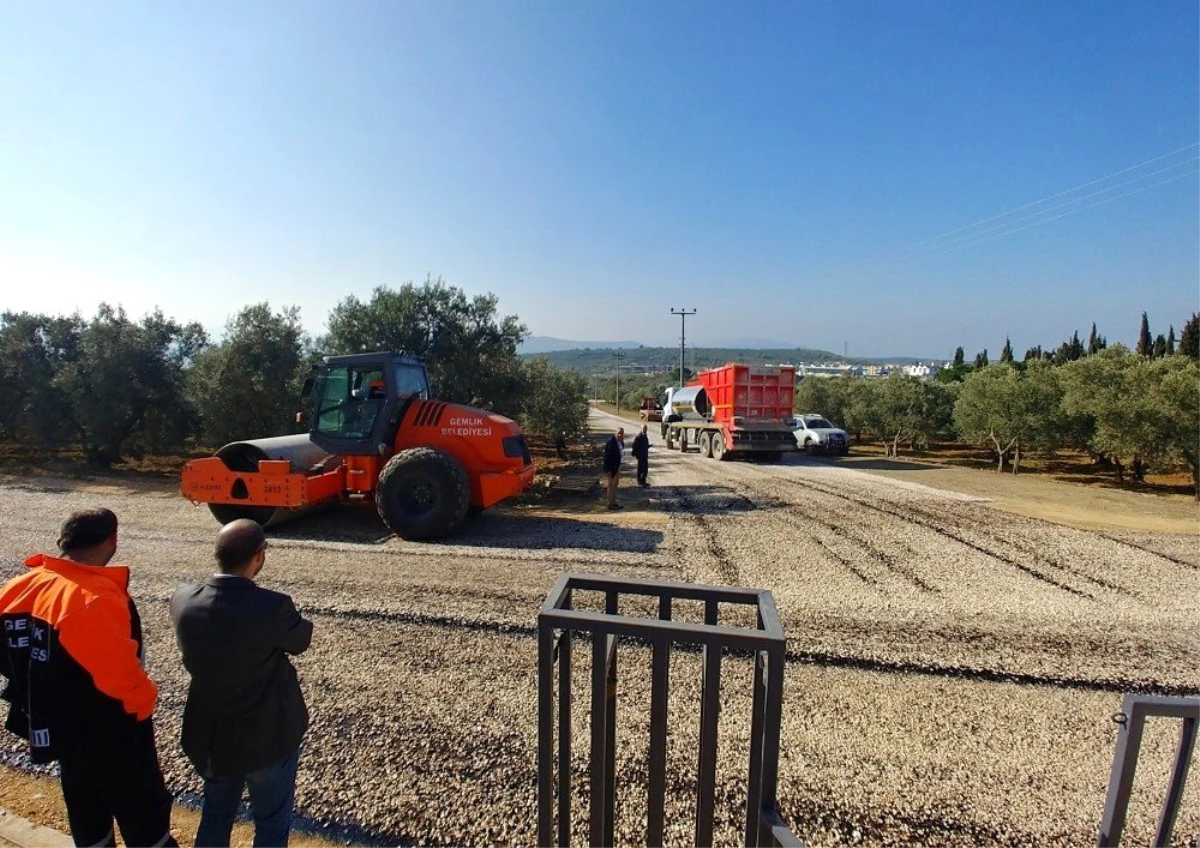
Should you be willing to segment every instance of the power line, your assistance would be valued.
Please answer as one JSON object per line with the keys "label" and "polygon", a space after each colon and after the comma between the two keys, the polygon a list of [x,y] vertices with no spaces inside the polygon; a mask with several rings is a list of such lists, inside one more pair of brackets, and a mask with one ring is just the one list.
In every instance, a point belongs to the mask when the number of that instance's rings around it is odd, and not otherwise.
{"label": "power line", "polygon": [[[905,258],[916,258],[932,253],[937,253],[943,249],[956,246],[955,242],[967,243],[984,234],[1005,229],[1019,223],[1038,218],[1052,211],[1102,195],[1122,187],[1140,182],[1147,178],[1173,170],[1182,166],[1189,165],[1200,160],[1200,156],[1195,156],[1174,164],[1152,171],[1129,180],[1122,181],[1108,187],[1062,202],[996,225],[978,230],[937,245],[932,245]],[[1055,216],[1045,220],[1054,220],[1060,216]],[[1090,205],[1080,208],[1092,208]]]}
{"label": "power line", "polygon": [[1097,178],[1070,189],[1065,190],[965,226],[960,227],[926,239],[916,244],[917,247],[975,227],[979,225],[1003,218],[1053,199],[1063,196],[1123,174],[1140,168],[1190,149],[1200,146],[1200,142],[1196,142],[1117,171],[1102,177]]}
{"label": "power line", "polygon": [[939,253],[925,254],[921,256],[941,256],[968,247],[1007,236],[1038,225],[1043,224],[1135,194],[1192,176],[1200,174],[1199,169],[1145,186],[1075,209],[1069,210],[1046,219],[1036,221],[1010,230],[963,243],[952,247]]}

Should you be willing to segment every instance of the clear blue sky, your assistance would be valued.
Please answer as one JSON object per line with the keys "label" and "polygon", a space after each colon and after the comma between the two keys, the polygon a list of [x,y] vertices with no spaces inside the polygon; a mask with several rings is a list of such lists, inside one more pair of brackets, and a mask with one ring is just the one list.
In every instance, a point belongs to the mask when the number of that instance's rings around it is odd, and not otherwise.
{"label": "clear blue sky", "polygon": [[[136,316],[158,305],[169,315],[218,328],[245,303],[296,304],[315,333],[337,300],[433,273],[470,291],[492,291],[539,336],[673,342],[679,329],[669,307],[697,307],[688,336],[698,344],[753,338],[867,354],[949,355],[956,344],[998,352],[1008,334],[1017,348],[1053,343],[1096,320],[1112,341],[1133,341],[1144,308],[1156,333],[1200,308],[1198,184],[1195,174],[1200,132],[1200,27],[1196,0],[1137,2],[605,2],[211,2],[8,3],[0,7],[0,302],[4,309],[90,313],[101,299],[122,304]],[[1168,158],[956,235],[943,234],[1174,151]],[[1035,219],[1021,216],[1074,200]]]}

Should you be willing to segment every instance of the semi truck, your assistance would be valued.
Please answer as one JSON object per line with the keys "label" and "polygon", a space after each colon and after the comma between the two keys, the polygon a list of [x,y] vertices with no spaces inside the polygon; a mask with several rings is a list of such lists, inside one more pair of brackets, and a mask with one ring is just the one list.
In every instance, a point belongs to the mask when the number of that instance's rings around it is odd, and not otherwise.
{"label": "semi truck", "polygon": [[667,389],[661,432],[667,448],[688,452],[694,445],[703,457],[725,460],[739,457],[754,458],[769,462],[779,460],[783,454],[797,451],[793,405],[795,389],[795,366],[759,366],[731,363],[723,366],[702,371],[687,386]]}

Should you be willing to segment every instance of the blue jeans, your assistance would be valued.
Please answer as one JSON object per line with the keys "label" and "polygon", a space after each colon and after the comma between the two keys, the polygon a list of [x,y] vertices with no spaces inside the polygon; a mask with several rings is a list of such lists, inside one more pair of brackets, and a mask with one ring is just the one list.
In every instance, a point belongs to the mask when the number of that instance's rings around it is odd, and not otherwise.
{"label": "blue jeans", "polygon": [[283,760],[243,776],[204,778],[202,815],[195,841],[196,848],[212,848],[216,846],[230,846],[232,828],[242,796],[243,787],[248,787],[250,804],[255,826],[254,847],[259,848],[274,846],[287,846],[292,817],[296,777],[300,751],[299,747]]}

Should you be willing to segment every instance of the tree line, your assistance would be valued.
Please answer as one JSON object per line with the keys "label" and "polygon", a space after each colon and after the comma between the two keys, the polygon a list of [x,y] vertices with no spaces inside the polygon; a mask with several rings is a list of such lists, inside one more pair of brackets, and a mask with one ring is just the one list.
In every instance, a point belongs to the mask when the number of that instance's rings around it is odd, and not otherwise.
{"label": "tree line", "polygon": [[521,360],[516,350],[528,331],[515,315],[501,315],[494,294],[472,295],[431,277],[421,284],[376,288],[368,301],[349,295],[328,315],[326,335],[315,339],[304,331],[297,308],[273,309],[268,302],[249,305],[228,320],[221,338],[214,341],[199,323],[182,324],[156,311],[135,321],[120,306],[101,305],[93,317],[4,312],[0,322],[0,440],[48,449],[78,448],[89,462],[109,466],[129,456],[217,446],[231,441],[295,433],[302,381],[323,355],[395,349],[426,358],[435,395],[442,400],[475,406],[516,418],[529,433],[545,438],[561,449],[586,429],[588,388],[582,375],[553,369],[543,360]]}
{"label": "tree line", "polygon": [[797,393],[797,411],[820,412],[861,438],[868,434],[885,442],[889,455],[897,455],[902,445],[923,447],[931,442],[957,439],[987,447],[996,455],[997,471],[1019,472],[1022,455],[1068,449],[1088,451],[1096,465],[1111,469],[1120,481],[1129,475],[1140,482],[1148,471],[1188,467],[1200,498],[1200,320],[1194,314],[1185,326],[1178,347],[1169,346],[1173,333],[1138,350],[1108,344],[1093,331],[1088,347],[1079,352],[1077,335],[1049,356],[1034,353],[1019,362],[1009,356],[990,364],[984,351],[971,366],[964,363],[960,347],[951,366],[940,373],[938,380],[926,381],[895,373],[877,381],[846,378],[804,380]]}

